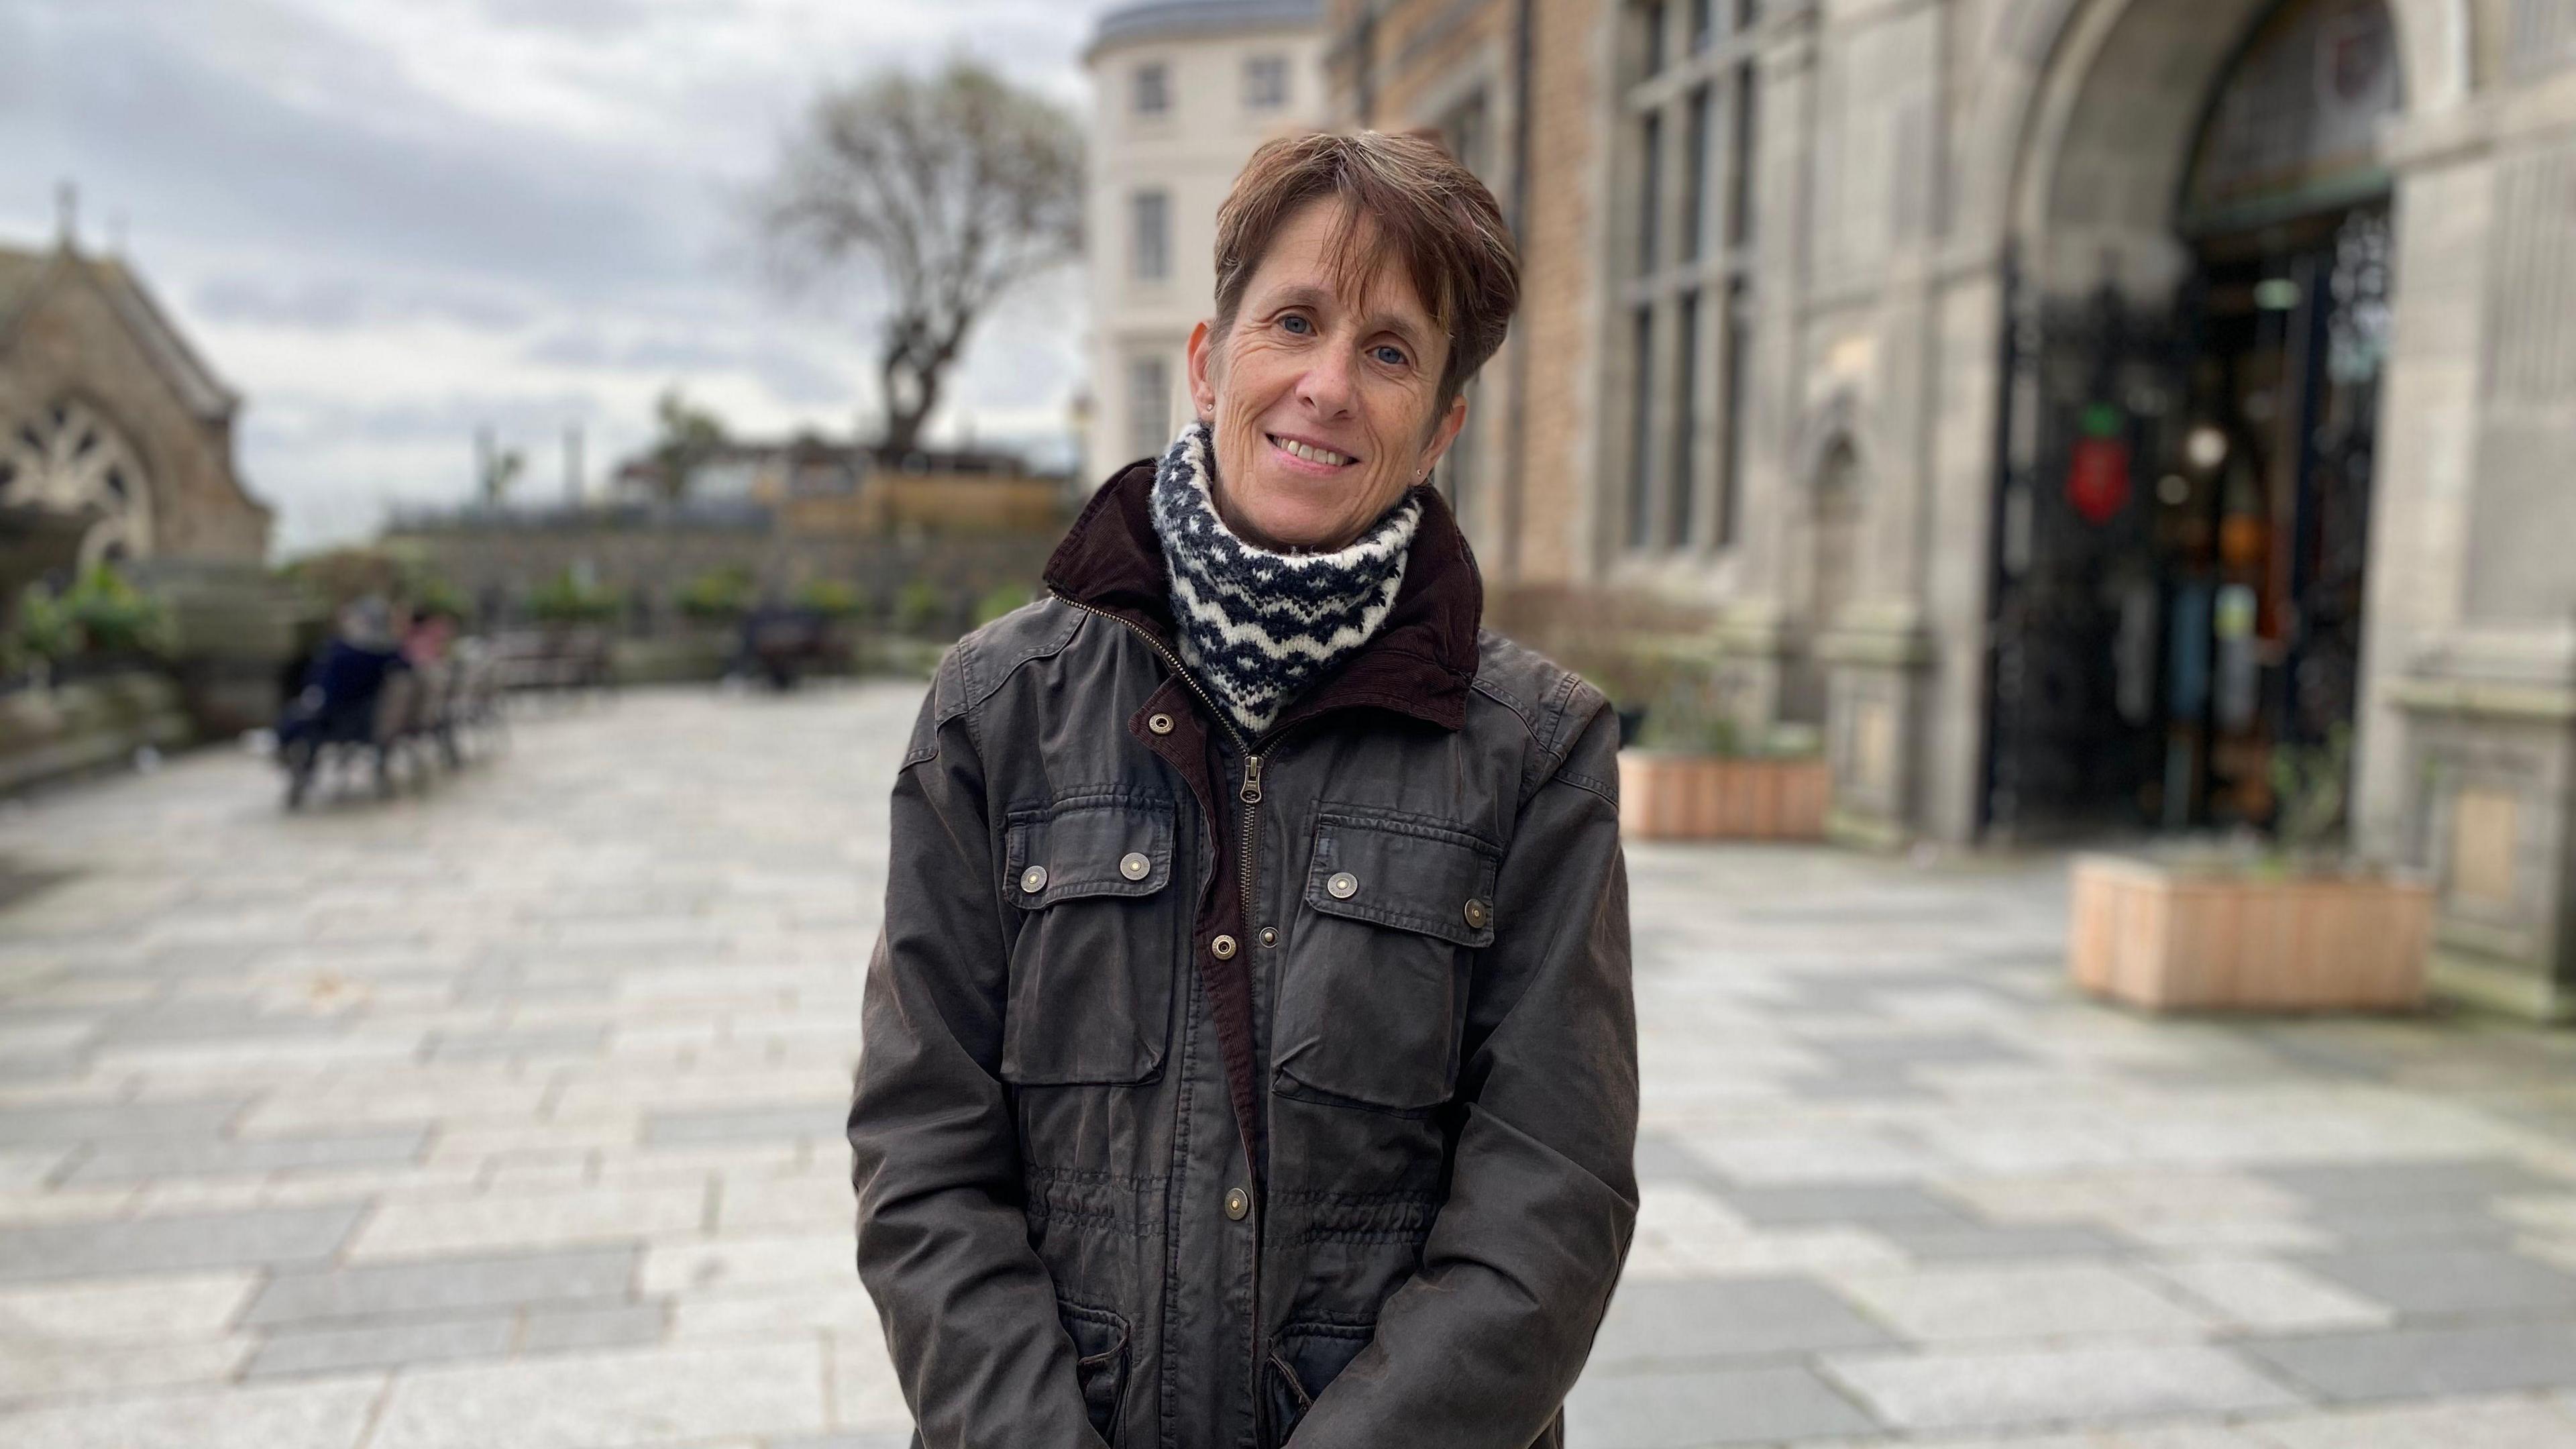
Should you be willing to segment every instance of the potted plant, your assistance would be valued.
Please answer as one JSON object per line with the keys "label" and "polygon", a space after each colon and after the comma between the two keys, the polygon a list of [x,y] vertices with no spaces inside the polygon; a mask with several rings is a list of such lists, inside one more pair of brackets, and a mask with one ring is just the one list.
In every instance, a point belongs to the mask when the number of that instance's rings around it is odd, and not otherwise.
{"label": "potted plant", "polygon": [[1712,700],[1706,670],[1675,658],[1644,708],[1631,744],[1619,754],[1623,832],[1638,839],[1813,841],[1824,839],[1831,773],[1811,729],[1779,725],[1749,744],[1733,719]]}
{"label": "potted plant", "polygon": [[2342,848],[2351,735],[2339,728],[2322,747],[2276,750],[2270,772],[2277,810],[2269,848],[2187,849],[2149,855],[2086,853],[2073,862],[2069,967],[2079,987],[2106,998],[2158,1010],[2412,1010],[2423,1001],[2432,927],[2433,895],[2425,884],[2350,857]]}

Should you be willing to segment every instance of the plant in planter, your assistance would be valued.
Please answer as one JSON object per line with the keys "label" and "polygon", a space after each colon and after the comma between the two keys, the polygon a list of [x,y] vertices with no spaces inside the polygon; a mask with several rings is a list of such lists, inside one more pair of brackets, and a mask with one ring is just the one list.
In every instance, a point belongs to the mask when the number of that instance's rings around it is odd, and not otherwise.
{"label": "plant in planter", "polygon": [[1711,697],[1706,671],[1686,661],[1677,661],[1663,674],[1660,691],[1645,708],[1632,745],[1620,754],[1623,829],[1633,837],[1648,839],[1818,840],[1823,838],[1830,790],[1829,767],[1813,747],[1812,732],[1777,730],[1748,748],[1736,723]]}
{"label": "plant in planter", "polygon": [[93,564],[60,592],[30,584],[22,601],[9,651],[20,667],[47,681],[119,672],[169,655],[173,628],[169,612],[160,601],[140,591],[109,564]]}
{"label": "plant in planter", "polygon": [[2426,885],[2350,859],[2343,850],[2350,731],[2339,729],[2322,747],[2276,750],[2271,766],[2276,835],[2267,850],[2207,849],[2151,855],[2086,854],[2073,863],[2069,965],[2076,984],[2100,996],[2155,1009],[2406,1010],[2422,1003],[2431,934],[2433,897]]}
{"label": "plant in planter", "polygon": [[737,622],[750,610],[754,600],[755,582],[751,569],[735,563],[709,571],[690,579],[682,588],[675,602],[683,616],[699,624],[727,625]]}
{"label": "plant in planter", "polygon": [[569,569],[533,587],[528,598],[528,610],[536,620],[549,625],[598,624],[614,620],[621,613],[622,601],[617,592],[605,586],[586,581]]}

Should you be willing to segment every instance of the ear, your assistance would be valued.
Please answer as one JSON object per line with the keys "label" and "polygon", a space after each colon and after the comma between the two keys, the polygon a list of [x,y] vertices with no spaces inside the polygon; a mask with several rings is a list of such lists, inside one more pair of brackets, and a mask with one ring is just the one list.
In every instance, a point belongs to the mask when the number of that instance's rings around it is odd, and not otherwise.
{"label": "ear", "polygon": [[1187,368],[1191,397],[1198,420],[1212,423],[1216,399],[1215,361],[1216,337],[1210,320],[1202,320],[1194,326],[1187,345]]}
{"label": "ear", "polygon": [[1455,397],[1435,425],[1414,470],[1414,482],[1427,481],[1429,475],[1460,433],[1468,415],[1468,402],[1463,392]]}

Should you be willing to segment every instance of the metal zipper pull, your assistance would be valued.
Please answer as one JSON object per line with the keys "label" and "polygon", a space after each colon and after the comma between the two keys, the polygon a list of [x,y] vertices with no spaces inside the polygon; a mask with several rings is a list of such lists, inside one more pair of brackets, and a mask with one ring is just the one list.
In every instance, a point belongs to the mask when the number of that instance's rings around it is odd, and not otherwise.
{"label": "metal zipper pull", "polygon": [[1247,754],[1244,763],[1244,776],[1239,795],[1240,800],[1246,804],[1257,804],[1262,800],[1261,775],[1264,760],[1259,755]]}

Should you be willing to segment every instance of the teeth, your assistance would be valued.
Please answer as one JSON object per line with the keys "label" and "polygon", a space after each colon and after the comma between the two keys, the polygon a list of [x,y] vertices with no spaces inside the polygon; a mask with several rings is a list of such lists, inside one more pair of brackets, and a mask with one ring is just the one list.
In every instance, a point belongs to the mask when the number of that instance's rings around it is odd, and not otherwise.
{"label": "teeth", "polygon": [[1275,443],[1293,455],[1307,461],[1330,466],[1338,466],[1349,461],[1345,456],[1333,452],[1290,440],[1273,438]]}

